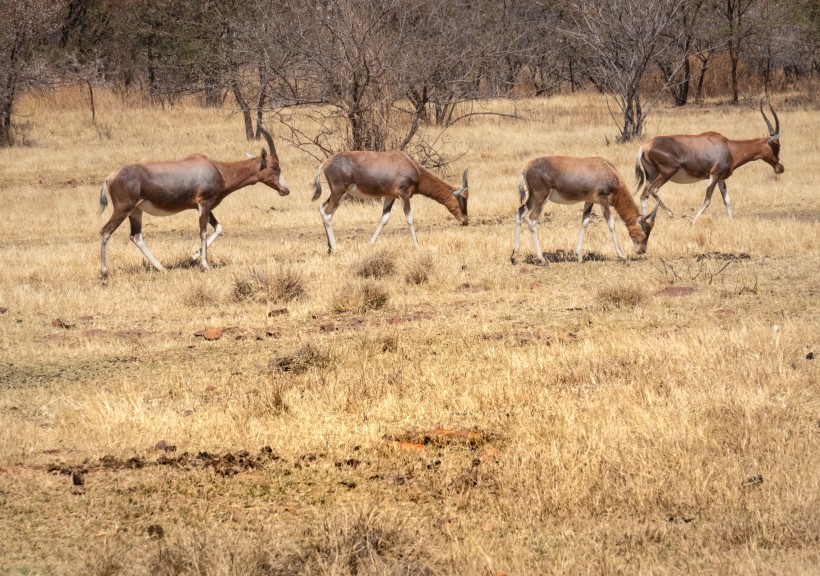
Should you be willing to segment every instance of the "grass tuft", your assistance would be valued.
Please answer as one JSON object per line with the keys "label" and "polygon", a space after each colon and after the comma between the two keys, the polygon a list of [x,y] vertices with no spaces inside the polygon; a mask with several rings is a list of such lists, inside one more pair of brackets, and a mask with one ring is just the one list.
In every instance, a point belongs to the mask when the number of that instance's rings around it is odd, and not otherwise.
{"label": "grass tuft", "polygon": [[396,270],[394,258],[385,251],[380,251],[368,255],[361,259],[355,267],[355,272],[357,276],[364,278],[380,279],[394,274]]}
{"label": "grass tuft", "polygon": [[[327,368],[332,363],[332,358],[329,352],[311,343],[306,343],[288,355],[273,358],[270,366],[273,371],[289,372],[295,374],[302,374],[313,368],[320,370]],[[278,394],[281,396],[281,389]]]}
{"label": "grass tuft", "polygon": [[597,301],[604,310],[611,310],[624,308],[631,309],[635,308],[644,303],[649,298],[645,289],[630,284],[625,286],[610,286],[599,289],[597,295]]}
{"label": "grass tuft", "polygon": [[421,253],[414,256],[405,268],[404,280],[408,284],[419,285],[428,283],[433,270],[434,262],[431,254],[427,253]]}
{"label": "grass tuft", "polygon": [[305,282],[302,273],[289,267],[282,267],[275,271],[260,267],[255,267],[242,274],[237,274],[233,281],[233,296],[236,301],[252,300],[258,302],[288,302],[304,297],[306,293]]}
{"label": "grass tuft", "polygon": [[372,310],[377,310],[383,308],[389,302],[389,293],[380,283],[370,280],[366,280],[358,283],[349,283],[337,294],[333,297],[332,304],[332,308],[335,313],[340,313],[351,312],[360,314]]}

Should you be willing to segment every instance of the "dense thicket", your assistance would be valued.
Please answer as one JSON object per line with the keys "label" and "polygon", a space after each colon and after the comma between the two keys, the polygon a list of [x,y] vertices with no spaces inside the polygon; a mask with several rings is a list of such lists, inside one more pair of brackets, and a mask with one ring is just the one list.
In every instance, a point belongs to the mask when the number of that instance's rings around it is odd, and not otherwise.
{"label": "dense thicket", "polygon": [[67,83],[85,83],[93,100],[93,88],[104,85],[120,92],[138,91],[162,105],[186,95],[199,95],[204,106],[221,106],[227,101],[241,111],[247,138],[257,137],[263,111],[275,111],[290,129],[290,140],[320,156],[340,148],[378,149],[415,147],[428,153],[432,148],[419,139],[417,128],[423,122],[445,127],[464,116],[463,103],[479,98],[530,94],[538,96],[590,87],[611,95],[621,142],[640,135],[646,114],[661,97],[683,106],[693,97],[720,96],[734,101],[772,91],[795,89],[813,96],[813,81],[820,71],[820,10],[815,0],[657,0],[649,4],[636,0],[584,0],[579,2],[515,0],[213,0],[198,2],[171,0],[0,0],[0,42],[0,147],[14,143],[14,107],[20,95],[32,88]]}

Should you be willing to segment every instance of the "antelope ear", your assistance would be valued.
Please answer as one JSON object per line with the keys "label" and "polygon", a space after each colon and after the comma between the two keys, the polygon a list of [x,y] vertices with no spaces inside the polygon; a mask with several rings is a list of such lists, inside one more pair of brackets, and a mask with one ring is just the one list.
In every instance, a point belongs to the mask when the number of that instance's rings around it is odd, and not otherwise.
{"label": "antelope ear", "polygon": [[462,185],[462,189],[465,190],[469,188],[468,181],[468,171],[467,169],[463,172]]}
{"label": "antelope ear", "polygon": [[267,155],[268,157],[267,151],[263,148],[261,151],[261,169],[265,169],[267,164]]}

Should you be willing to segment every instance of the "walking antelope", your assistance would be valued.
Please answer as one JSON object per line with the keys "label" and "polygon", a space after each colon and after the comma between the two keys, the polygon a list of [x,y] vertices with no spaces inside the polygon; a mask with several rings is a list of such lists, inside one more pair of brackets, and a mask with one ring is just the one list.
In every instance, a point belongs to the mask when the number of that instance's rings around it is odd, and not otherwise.
{"label": "walking antelope", "polygon": [[464,226],[468,225],[467,204],[469,193],[466,169],[463,174],[461,187],[456,188],[446,183],[423,167],[404,152],[397,151],[385,152],[353,151],[336,153],[320,165],[316,176],[313,202],[321,196],[321,176],[323,172],[330,188],[330,196],[319,208],[326,231],[329,253],[333,253],[337,247],[332,227],[332,218],[342,198],[347,194],[362,198],[384,198],[381,220],[370,242],[374,244],[388,220],[395,200],[400,198],[414,246],[419,248],[409,199],[417,194],[430,198],[445,206],[452,215]]}
{"label": "walking antelope", "polygon": [[[635,246],[635,253],[641,254],[645,253],[649,236],[655,223],[657,205],[649,216],[639,218],[638,208],[628,189],[613,166],[605,159],[596,157],[584,158],[554,156],[534,159],[525,165],[521,172],[519,183],[519,194],[521,205],[515,215],[515,227],[514,248],[510,261],[515,265],[520,245],[521,219],[528,213],[528,221],[537,257],[541,264],[546,263],[537,235],[537,221],[547,200],[560,204],[571,204],[584,201],[582,221],[576,247],[577,261],[582,262],[582,243],[594,203],[600,204],[611,233],[617,254],[620,258],[625,259],[618,242],[610,207],[612,206],[626,225]],[[525,182],[529,192],[528,197],[525,188]]]}
{"label": "walking antelope", "polygon": [[[109,175],[104,182],[100,195],[100,214],[107,206],[106,191],[110,195],[113,206],[113,214],[101,230],[101,276],[108,275],[106,249],[109,238],[126,218],[130,220],[131,239],[153,266],[160,271],[166,270],[150,252],[144,243],[141,230],[143,212],[156,216],[169,216],[188,209],[198,209],[201,246],[191,259],[200,259],[202,269],[208,269],[207,249],[221,233],[223,229],[212,212],[226,196],[238,189],[260,182],[278,191],[281,196],[289,195],[289,189],[280,170],[279,161],[272,138],[266,129],[259,127],[268,144],[269,151],[262,149],[261,156],[235,162],[219,162],[202,155],[193,155],[180,160],[126,165]],[[215,232],[207,238],[207,226],[210,222]]]}
{"label": "walking antelope", "polygon": [[719,187],[729,220],[732,220],[731,204],[725,181],[739,167],[751,161],[762,160],[774,167],[775,174],[783,174],[784,168],[780,160],[780,123],[774,108],[768,103],[775,122],[774,128],[764,112],[761,100],[760,109],[769,132],[769,136],[740,141],[730,140],[718,133],[708,132],[697,135],[658,136],[652,139],[639,150],[635,167],[638,188],[646,182],[641,198],[641,212],[645,215],[648,196],[653,196],[666,211],[673,213],[660,198],[658,194],[659,188],[668,181],[679,183],[692,183],[703,180],[708,180],[704,203],[693,219],[693,224],[709,206],[715,186]]}

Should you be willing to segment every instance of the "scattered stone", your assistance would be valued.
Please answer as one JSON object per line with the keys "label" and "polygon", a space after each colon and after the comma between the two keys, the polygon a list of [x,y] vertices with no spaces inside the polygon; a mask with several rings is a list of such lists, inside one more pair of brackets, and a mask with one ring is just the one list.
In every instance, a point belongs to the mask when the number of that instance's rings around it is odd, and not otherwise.
{"label": "scattered stone", "polygon": [[52,326],[58,328],[67,329],[72,329],[75,325],[74,323],[64,320],[60,318],[55,318],[57,319],[52,320]]}
{"label": "scattered stone", "polygon": [[84,476],[81,472],[77,471],[72,471],[71,476],[72,484],[75,486],[84,486]]}
{"label": "scattered stone", "polygon": [[8,312],[8,308],[6,307],[0,307],[0,315],[4,314]]}
{"label": "scattered stone", "polygon": [[813,360],[815,357],[815,355],[813,351],[808,353],[807,354],[805,358],[808,360]]}
{"label": "scattered stone", "polygon": [[194,336],[202,337],[210,341],[217,340],[221,338],[223,334],[223,329],[216,327],[207,327],[203,330],[195,331]]}
{"label": "scattered stone", "polygon": [[330,323],[326,324],[323,324],[319,326],[319,331],[322,332],[332,332],[337,330],[337,328],[334,324]]}
{"label": "scattered stone", "polygon": [[164,529],[160,525],[156,524],[148,525],[147,531],[149,538],[156,539],[162,539],[164,536]]}
{"label": "scattered stone", "polygon": [[288,308],[282,307],[281,308],[277,308],[273,309],[268,312],[268,317],[273,317],[282,315],[286,315],[290,314]]}

